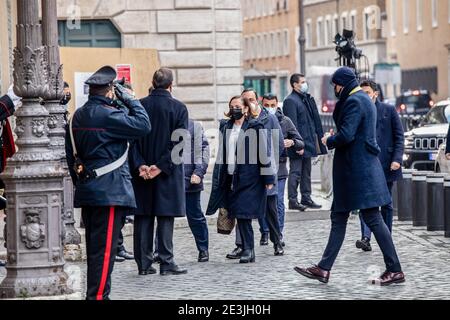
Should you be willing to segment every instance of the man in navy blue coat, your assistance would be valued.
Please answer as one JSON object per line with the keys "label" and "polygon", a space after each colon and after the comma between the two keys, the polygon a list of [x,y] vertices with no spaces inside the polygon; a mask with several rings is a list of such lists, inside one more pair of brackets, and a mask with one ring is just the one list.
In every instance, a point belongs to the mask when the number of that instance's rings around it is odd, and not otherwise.
{"label": "man in navy blue coat", "polygon": [[[299,152],[293,150],[289,150],[290,166],[288,186],[289,209],[304,211],[306,208],[319,209],[322,207],[312,200],[311,195],[312,191],[311,182],[312,158],[328,153],[321,140],[323,136],[323,130],[316,103],[314,99],[308,92],[308,86],[305,76],[301,74],[292,74],[290,81],[293,91],[285,100],[283,104],[283,111],[285,115],[292,120],[297,130],[304,140],[305,145],[305,149]],[[300,184],[301,202],[298,201],[298,188]]]}
{"label": "man in navy blue coat", "polygon": [[[75,112],[66,130],[66,156],[69,169],[75,187],[74,208],[82,208],[82,217],[86,231],[87,267],[87,291],[86,300],[108,300],[111,287],[111,276],[117,251],[118,239],[122,225],[121,221],[123,215],[136,206],[135,197],[132,187],[131,178],[127,161],[129,141],[139,138],[151,131],[149,118],[140,102],[126,92],[124,88],[118,85],[113,86],[113,82],[116,77],[116,71],[111,67],[107,66],[102,68],[85,82],[89,87],[89,100],[83,107]],[[105,171],[101,172],[106,166],[114,164],[118,159],[126,159],[120,166],[109,172]],[[117,108],[114,98],[114,91],[120,100],[124,103],[128,110]],[[73,144],[71,139],[73,133]]]}
{"label": "man in navy blue coat", "polygon": [[173,247],[173,234],[175,217],[184,217],[186,213],[185,180],[184,174],[183,159],[172,158],[172,150],[183,145],[183,139],[173,141],[174,133],[181,133],[181,139],[188,129],[188,111],[186,106],[172,96],[173,78],[173,72],[165,67],[155,72],[153,79],[153,90],[150,95],[141,101],[152,122],[152,131],[147,135],[137,140],[130,152],[130,161],[133,178],[133,185],[136,196],[137,208],[135,212],[134,231],[134,253],[139,275],[145,276],[156,273],[156,269],[151,266],[154,262],[153,252],[154,246],[154,229],[155,219],[157,219],[157,226],[156,230],[158,255],[160,260],[160,275],[185,274],[188,270],[179,268],[174,260]]}
{"label": "man in navy blue coat", "polygon": [[[332,225],[327,247],[319,264],[308,268],[295,267],[296,271],[306,277],[328,283],[330,272],[342,245],[345,237],[347,222],[351,211],[360,209],[364,220],[374,234],[383,254],[386,270],[379,279],[373,280],[373,284],[387,285],[404,282],[405,278],[395,248],[391,235],[379,211],[379,207],[390,203],[391,199],[381,164],[378,158],[380,150],[376,140],[376,110],[372,101],[362,90],[358,83],[353,69],[342,67],[336,71],[332,78],[336,96],[339,100],[333,115],[337,130],[336,135],[327,135],[322,139],[329,149],[335,149],[335,153],[333,165],[333,182],[334,198],[332,206],[331,219]],[[352,274],[351,268],[348,274]]]}
{"label": "man in navy blue coat", "polygon": [[184,152],[184,168],[186,199],[186,214],[189,226],[195,239],[196,245],[199,252],[198,258],[198,262],[205,262],[209,261],[209,255],[208,251],[209,243],[209,238],[207,221],[203,213],[201,206],[201,193],[204,189],[203,181],[208,168],[210,155],[209,144],[202,126],[199,122],[189,119],[190,148],[186,148],[186,152]]}
{"label": "man in navy blue coat", "polygon": [[[447,135],[446,150],[446,152],[445,150],[447,160],[450,160],[450,127],[449,125],[449,130]],[[450,118],[449,121],[450,123]]]}
{"label": "man in navy blue coat", "polygon": [[[362,88],[375,104],[377,111],[377,142],[381,150],[379,158],[383,168],[387,183],[388,189],[392,197],[392,189],[395,181],[402,179],[402,171],[401,166],[404,149],[404,130],[399,116],[394,106],[383,103],[378,99],[379,92],[377,84],[373,81],[367,80],[361,83]],[[371,231],[361,218],[361,224],[362,238],[356,242],[356,247],[365,251],[372,251],[370,243],[371,237]],[[390,203],[380,208],[383,219],[392,234],[393,212],[392,200]]]}

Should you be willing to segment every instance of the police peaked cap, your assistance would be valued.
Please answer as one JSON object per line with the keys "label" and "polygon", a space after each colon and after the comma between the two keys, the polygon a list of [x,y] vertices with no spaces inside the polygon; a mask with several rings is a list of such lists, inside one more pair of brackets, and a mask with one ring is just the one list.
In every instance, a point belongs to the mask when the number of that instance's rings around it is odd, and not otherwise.
{"label": "police peaked cap", "polygon": [[85,83],[86,84],[90,86],[111,86],[116,78],[117,78],[117,74],[115,69],[110,66],[104,66],[94,73]]}

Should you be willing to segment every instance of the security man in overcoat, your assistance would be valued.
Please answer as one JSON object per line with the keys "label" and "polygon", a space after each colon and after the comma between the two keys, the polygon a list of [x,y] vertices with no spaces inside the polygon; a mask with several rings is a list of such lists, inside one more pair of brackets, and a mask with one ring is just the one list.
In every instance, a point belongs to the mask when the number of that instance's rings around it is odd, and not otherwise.
{"label": "security man in overcoat", "polygon": [[[87,300],[108,300],[111,288],[111,276],[117,251],[118,238],[121,227],[121,221],[123,214],[136,207],[135,198],[132,186],[128,163],[129,142],[149,133],[151,129],[149,118],[139,100],[135,99],[120,85],[114,82],[117,75],[113,67],[105,66],[92,75],[85,83],[89,86],[89,100],[83,107],[76,111],[70,120],[66,130],[66,151],[67,161],[72,179],[75,186],[74,207],[82,209],[82,218],[85,226],[86,234],[87,266]],[[116,107],[114,95],[128,107],[128,111]]]}

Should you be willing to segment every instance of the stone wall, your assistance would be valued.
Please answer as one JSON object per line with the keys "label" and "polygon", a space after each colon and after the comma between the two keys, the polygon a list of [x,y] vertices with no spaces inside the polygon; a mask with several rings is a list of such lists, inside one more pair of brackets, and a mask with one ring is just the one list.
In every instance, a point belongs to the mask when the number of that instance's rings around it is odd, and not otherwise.
{"label": "stone wall", "polygon": [[[240,93],[243,81],[241,56],[242,52],[242,20],[239,0],[151,0],[78,0],[81,19],[96,19],[109,18],[122,34],[122,46],[126,48],[156,48],[159,52],[161,65],[175,70],[175,82],[174,95],[187,104],[192,118],[205,121],[206,127],[215,125],[215,120],[223,118],[223,113],[231,96]],[[58,0],[58,15],[60,19],[67,18],[72,0]]]}

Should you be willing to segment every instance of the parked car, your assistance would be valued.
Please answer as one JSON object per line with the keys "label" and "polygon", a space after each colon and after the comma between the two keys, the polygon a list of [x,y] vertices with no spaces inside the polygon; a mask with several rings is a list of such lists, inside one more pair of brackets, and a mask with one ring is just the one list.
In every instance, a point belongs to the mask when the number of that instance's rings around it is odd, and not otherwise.
{"label": "parked car", "polygon": [[447,160],[445,153],[446,145],[446,144],[442,144],[439,149],[436,161],[435,167],[435,171],[437,172],[441,172],[450,174],[450,160]]}
{"label": "parked car", "polygon": [[398,112],[402,115],[413,115],[417,116],[426,115],[435,104],[427,90],[410,90],[405,92],[401,96],[397,97],[395,105]]}
{"label": "parked car", "polygon": [[403,158],[405,168],[412,168],[420,170],[426,170],[435,171],[435,163],[437,159],[440,146],[446,143],[446,139],[448,130],[450,115],[450,99],[438,103],[428,112],[421,122],[418,128],[417,128],[405,133],[405,153]]}

